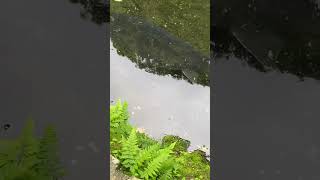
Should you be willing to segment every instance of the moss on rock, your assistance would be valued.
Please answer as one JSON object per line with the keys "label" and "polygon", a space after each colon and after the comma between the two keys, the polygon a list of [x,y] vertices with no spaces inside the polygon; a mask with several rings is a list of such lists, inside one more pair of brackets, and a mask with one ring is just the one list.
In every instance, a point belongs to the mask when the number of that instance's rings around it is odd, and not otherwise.
{"label": "moss on rock", "polygon": [[176,142],[176,144],[173,150],[176,152],[186,152],[188,149],[190,145],[190,141],[188,140],[182,139],[181,137],[172,135],[167,135],[162,138],[162,145],[166,147],[167,146],[168,146],[173,143]]}

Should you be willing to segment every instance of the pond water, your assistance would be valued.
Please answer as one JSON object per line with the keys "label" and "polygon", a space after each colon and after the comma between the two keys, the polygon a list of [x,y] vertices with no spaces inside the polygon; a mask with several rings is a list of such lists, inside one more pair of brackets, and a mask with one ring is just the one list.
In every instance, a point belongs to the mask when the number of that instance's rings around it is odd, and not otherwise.
{"label": "pond water", "polygon": [[110,76],[110,95],[112,100],[122,99],[129,103],[129,110],[131,114],[131,121],[136,127],[144,128],[147,134],[159,139],[166,134],[177,135],[191,141],[191,150],[203,145],[210,147],[210,89],[208,85],[208,81],[209,59],[194,50],[191,46],[162,29],[142,18],[138,18],[121,14],[112,14],[111,19],[110,65],[111,69]]}
{"label": "pond water", "polygon": [[28,116],[32,115],[35,122],[37,135],[42,134],[44,127],[51,123],[55,125],[59,139],[62,159],[68,173],[65,179],[71,180],[88,179],[107,179],[106,146],[106,127],[105,114],[106,107],[105,102],[108,98],[106,94],[107,85],[105,82],[108,57],[106,51],[106,25],[99,26],[89,21],[85,21],[80,18],[80,6],[72,4],[66,0],[42,0],[22,1],[3,0],[0,7],[1,14],[0,21],[1,26],[0,33],[1,38],[0,45],[0,80],[1,84],[0,119],[1,125],[7,123],[12,125],[8,130],[0,129],[0,139],[15,137],[20,134]]}
{"label": "pond water", "polygon": [[217,158],[215,168],[218,179],[279,180],[313,180],[320,179],[320,144],[319,123],[320,113],[319,109],[320,101],[319,25],[319,9],[316,1],[270,1],[249,1],[245,2],[217,1],[216,8],[216,20],[213,30],[215,57],[212,73],[214,85],[211,89],[214,97],[212,103],[214,108],[213,117],[213,140]]}

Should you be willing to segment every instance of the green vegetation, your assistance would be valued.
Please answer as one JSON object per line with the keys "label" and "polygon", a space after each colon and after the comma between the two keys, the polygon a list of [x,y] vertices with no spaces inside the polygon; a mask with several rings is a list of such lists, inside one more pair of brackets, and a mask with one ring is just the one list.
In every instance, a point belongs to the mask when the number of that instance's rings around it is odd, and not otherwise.
{"label": "green vegetation", "polygon": [[65,173],[60,163],[58,154],[57,145],[57,138],[55,130],[51,125],[47,127],[42,138],[38,138],[34,137],[33,133],[34,125],[32,120],[29,120],[22,133],[20,137],[16,139],[6,140],[0,140],[0,180],[57,180],[63,177]]}
{"label": "green vegetation", "polygon": [[171,145],[170,144],[175,142],[176,144],[173,150],[178,153],[181,152],[186,152],[188,148],[190,145],[190,141],[183,139],[177,136],[169,135],[162,137],[162,144],[165,146]]}
{"label": "green vegetation", "polygon": [[120,167],[126,174],[143,179],[164,179],[162,180],[171,179],[199,179],[210,180],[210,164],[201,150],[197,150],[192,152],[187,152],[190,142],[175,136],[165,136],[161,142],[153,139],[149,137],[145,134],[136,130],[135,128],[128,123],[129,115],[127,109],[128,105],[125,101],[123,104],[120,100],[115,104],[110,106],[110,120],[111,154],[120,160]]}
{"label": "green vegetation", "polygon": [[201,52],[206,55],[209,55],[210,47],[210,0],[196,0],[198,1],[190,0],[125,0],[119,1],[111,0],[111,7],[110,9],[111,13],[129,14],[129,15],[142,17],[152,22],[165,29],[172,34],[181,39],[190,43],[193,47]]}

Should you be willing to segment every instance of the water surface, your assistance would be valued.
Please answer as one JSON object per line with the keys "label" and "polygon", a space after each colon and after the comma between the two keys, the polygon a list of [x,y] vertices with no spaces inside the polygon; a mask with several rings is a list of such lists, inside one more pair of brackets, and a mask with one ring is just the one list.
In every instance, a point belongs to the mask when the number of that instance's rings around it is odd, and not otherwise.
{"label": "water surface", "polygon": [[199,145],[206,145],[208,148],[210,144],[210,88],[199,85],[193,85],[185,81],[175,79],[169,75],[163,76],[150,73],[138,68],[127,58],[119,55],[110,42],[110,56],[111,76],[110,87],[111,99],[116,100],[120,98],[129,102],[129,110],[131,114],[131,122],[136,126],[145,129],[147,134],[159,139],[165,134],[178,135],[191,141],[191,145],[194,149]]}
{"label": "water surface", "polygon": [[112,101],[120,98],[128,102],[131,115],[131,120],[134,125],[145,129],[148,134],[155,138],[159,139],[166,134],[178,135],[191,141],[192,149],[196,148],[201,145],[210,146],[210,92],[208,76],[209,72],[209,58],[203,55],[187,43],[154,24],[146,19],[122,14],[112,14],[111,19],[111,31],[110,62],[111,70],[110,93]]}

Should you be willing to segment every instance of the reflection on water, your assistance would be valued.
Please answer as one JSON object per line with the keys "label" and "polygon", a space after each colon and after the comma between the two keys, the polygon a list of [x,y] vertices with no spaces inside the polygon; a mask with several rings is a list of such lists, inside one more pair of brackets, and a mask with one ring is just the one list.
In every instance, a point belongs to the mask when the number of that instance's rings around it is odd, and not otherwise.
{"label": "reflection on water", "polygon": [[81,18],[85,19],[89,19],[93,22],[97,24],[101,25],[107,22],[109,22],[110,19],[109,12],[110,7],[109,0],[69,0],[69,2],[77,4],[80,4],[81,9],[80,10],[80,14]]}
{"label": "reflection on water", "polygon": [[273,1],[248,1],[247,3],[241,2],[221,1],[217,1],[216,6],[216,21],[212,27],[215,44],[214,48],[218,56],[222,54],[229,56],[233,54],[237,57],[251,66],[256,68],[261,71],[272,70],[293,74],[302,79],[308,77],[320,79],[320,45],[320,25],[319,21],[320,11],[317,2],[312,1],[308,2],[304,1]]}
{"label": "reflection on water", "polygon": [[214,91],[214,130],[213,128],[215,147],[220,160],[215,167],[217,176],[222,179],[253,179],[258,180],[315,179],[319,178],[320,161],[319,157],[320,137],[318,131],[320,114],[318,110],[320,99],[320,86],[319,82],[320,76],[320,36],[319,9],[316,1],[251,1],[228,1],[216,1],[215,11],[216,21],[213,27],[215,60],[213,74],[215,86]]}
{"label": "reflection on water", "polygon": [[146,132],[157,138],[166,134],[171,134],[178,135],[191,141],[192,149],[199,145],[205,145],[209,147],[210,143],[210,115],[209,111],[210,105],[210,98],[209,87],[205,87],[198,85],[193,85],[185,81],[177,80],[168,75],[164,76],[149,73],[136,67],[134,63],[130,61],[127,57],[120,56],[114,48],[111,42],[110,44],[111,76],[110,87],[111,99],[116,99],[120,98],[129,102],[129,109],[131,113],[131,119],[133,124],[139,127],[146,129]]}
{"label": "reflection on water", "polygon": [[189,45],[171,35],[162,29],[150,23],[145,21],[141,18],[131,17],[127,15],[113,14],[111,17],[111,38],[115,47],[117,48],[117,52],[121,55],[128,57],[128,59],[135,63],[139,68],[155,74],[164,75],[170,75],[178,79],[185,79],[191,82],[207,86],[209,85],[209,58],[201,55],[200,53],[196,51]]}
{"label": "reflection on water", "polygon": [[156,138],[168,134],[178,135],[191,141],[191,149],[201,145],[210,146],[210,115],[209,68],[210,64],[208,56],[209,46],[209,1],[205,0],[197,1],[151,1],[129,0],[127,1],[111,1],[111,47],[110,51],[111,67],[111,99],[115,100],[120,98],[129,102],[132,119],[132,124],[145,129],[147,133]]}

